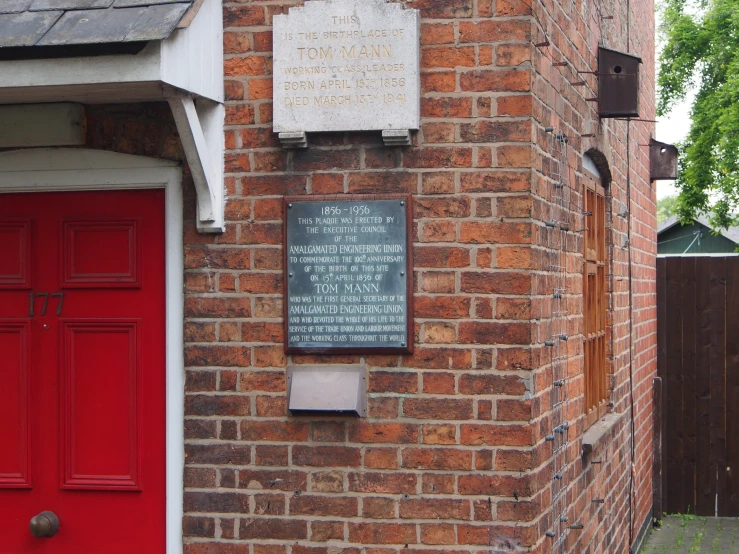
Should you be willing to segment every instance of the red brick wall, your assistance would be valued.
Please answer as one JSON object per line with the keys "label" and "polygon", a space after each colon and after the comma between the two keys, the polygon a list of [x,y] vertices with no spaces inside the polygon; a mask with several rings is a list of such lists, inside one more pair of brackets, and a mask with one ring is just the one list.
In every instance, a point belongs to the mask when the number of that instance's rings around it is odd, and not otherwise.
{"label": "red brick wall", "polygon": [[[653,7],[651,0],[631,0],[631,18],[626,15],[627,0],[534,1],[535,18],[525,0],[414,0],[406,3],[422,13],[422,128],[412,149],[385,149],[377,132],[312,135],[310,150],[283,151],[271,130],[271,17],[300,1],[253,1],[224,3],[227,109],[226,145],[227,229],[222,236],[197,235],[190,184],[186,211],[186,393],[185,554],[372,554],[446,552],[628,552],[632,521],[635,535],[651,510],[651,384],[655,371],[655,194],[648,180],[648,143],[652,124],[598,119],[592,97],[598,78],[574,70],[595,70],[598,44],[642,55],[642,119],[654,119]],[[415,352],[412,356],[284,356],[282,325],[282,196],[287,195],[413,192],[414,196]],[[554,326],[551,296],[553,247],[545,224],[551,205],[553,154],[551,126],[567,135],[568,187],[575,202],[583,185],[582,154],[589,150],[609,167],[609,269],[612,291],[608,316],[612,411],[625,414],[602,447],[586,460],[580,457],[583,430],[582,242],[576,230],[568,234],[567,276],[567,442],[562,483],[568,524],[585,526],[573,531],[555,521],[563,504],[554,502],[552,444],[545,440],[553,428],[551,351],[544,343]],[[285,367],[289,363],[365,363],[370,370],[368,418],[286,417]],[[182,155],[165,105],[91,108],[91,146],[181,160]],[[632,472],[631,397],[635,435],[633,495],[629,495]],[[634,281],[629,281],[629,251]]]}
{"label": "red brick wall", "polygon": [[[580,437],[585,427],[583,387],[582,310],[579,303],[582,284],[582,244],[575,242],[567,259],[569,306],[568,326],[570,439],[564,481],[567,492],[564,504],[569,523],[583,524],[583,530],[564,530],[560,547],[560,534],[539,544],[544,553],[553,544],[555,552],[628,552],[630,536],[635,539],[651,512],[652,418],[652,381],[656,374],[655,243],[655,190],[649,181],[648,143],[653,129],[653,123],[597,120],[597,103],[586,100],[597,96],[597,77],[583,72],[597,70],[597,45],[628,52],[642,57],[640,102],[642,119],[654,120],[654,4],[649,0],[630,2],[631,14],[627,14],[628,2],[605,2],[545,3],[549,11],[543,15],[539,8],[534,42],[551,44],[533,49],[534,131],[534,178],[531,193],[544,209],[551,193],[552,140],[542,128],[550,125],[568,136],[569,183],[581,189],[584,177],[579,154],[590,151],[595,160],[607,163],[612,180],[607,189],[607,206],[609,267],[608,352],[611,412],[624,415],[600,448],[587,458],[581,458]],[[542,387],[537,390],[543,407],[550,396],[547,386],[547,352],[538,357],[543,361]],[[544,512],[539,524],[556,530],[557,514]],[[543,455],[537,469],[551,474],[551,460]],[[536,233],[540,246],[547,247],[547,233]],[[539,336],[546,336],[547,319],[541,318]],[[570,221],[581,221],[584,228],[588,225],[588,217],[578,219],[572,211]],[[546,314],[547,297],[542,295],[542,314]],[[548,294],[545,283],[535,292]],[[604,503],[594,503],[593,499],[605,499]],[[586,85],[571,85],[585,80]]]}

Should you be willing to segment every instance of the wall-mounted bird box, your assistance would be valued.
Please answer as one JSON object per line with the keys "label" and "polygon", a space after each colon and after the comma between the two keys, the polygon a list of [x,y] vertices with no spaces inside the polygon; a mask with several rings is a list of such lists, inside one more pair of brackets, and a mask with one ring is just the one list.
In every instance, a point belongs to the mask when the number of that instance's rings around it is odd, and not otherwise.
{"label": "wall-mounted bird box", "polygon": [[651,139],[649,144],[650,148],[650,180],[672,180],[677,179],[678,171],[678,149],[673,145],[661,142]]}
{"label": "wall-mounted bird box", "polygon": [[639,69],[642,62],[641,58],[622,52],[600,47],[599,51],[598,72],[599,89],[598,93],[599,113],[600,118],[631,117],[639,117]]}

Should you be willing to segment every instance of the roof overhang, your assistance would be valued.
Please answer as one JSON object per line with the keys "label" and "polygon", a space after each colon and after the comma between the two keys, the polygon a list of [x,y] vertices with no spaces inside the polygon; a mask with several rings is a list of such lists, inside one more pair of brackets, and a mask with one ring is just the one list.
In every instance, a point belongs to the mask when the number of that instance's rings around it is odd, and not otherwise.
{"label": "roof overhang", "polygon": [[[224,149],[223,66],[223,33],[221,0],[197,0],[179,23],[178,28],[160,40],[117,42],[118,50],[111,48],[113,42],[81,45],[77,43],[25,47],[23,55],[14,60],[0,48],[0,104],[17,104],[63,102],[79,102],[84,104],[153,101],[167,101],[171,107],[198,193],[198,229],[202,232],[223,232],[224,225],[223,153]],[[40,58],[27,53],[43,47],[50,57]],[[90,55],[78,55],[88,50]],[[64,56],[65,51],[76,55]]]}
{"label": "roof overhang", "polygon": [[[657,230],[658,236],[664,232],[680,224],[681,223],[677,215],[673,215],[658,224]],[[739,245],[739,227],[732,227],[728,229],[719,229],[717,233],[727,239]],[[713,232],[713,227],[707,217],[703,215],[699,215],[694,218],[693,222],[706,227],[708,230]]]}

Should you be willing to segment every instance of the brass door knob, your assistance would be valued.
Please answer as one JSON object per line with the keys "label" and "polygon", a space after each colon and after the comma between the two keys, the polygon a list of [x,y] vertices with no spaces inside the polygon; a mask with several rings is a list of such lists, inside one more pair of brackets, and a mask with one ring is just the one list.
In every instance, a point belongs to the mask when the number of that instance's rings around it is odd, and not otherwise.
{"label": "brass door knob", "polygon": [[30,520],[29,527],[32,534],[37,537],[52,537],[58,532],[60,524],[59,518],[52,511],[44,511],[34,517]]}

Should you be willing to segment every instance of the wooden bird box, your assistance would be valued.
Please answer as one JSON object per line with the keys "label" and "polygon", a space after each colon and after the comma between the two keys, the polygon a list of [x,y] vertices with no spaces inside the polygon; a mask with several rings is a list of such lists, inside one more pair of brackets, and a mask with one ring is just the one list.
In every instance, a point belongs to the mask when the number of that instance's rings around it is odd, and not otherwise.
{"label": "wooden bird box", "polygon": [[650,180],[672,180],[677,179],[678,173],[678,149],[673,145],[661,142],[651,139],[649,144],[650,148]]}
{"label": "wooden bird box", "polygon": [[642,62],[641,58],[633,55],[601,47],[600,46],[598,63],[599,89],[598,93],[599,113],[600,118],[631,117],[639,117],[639,69]]}

